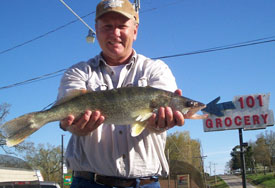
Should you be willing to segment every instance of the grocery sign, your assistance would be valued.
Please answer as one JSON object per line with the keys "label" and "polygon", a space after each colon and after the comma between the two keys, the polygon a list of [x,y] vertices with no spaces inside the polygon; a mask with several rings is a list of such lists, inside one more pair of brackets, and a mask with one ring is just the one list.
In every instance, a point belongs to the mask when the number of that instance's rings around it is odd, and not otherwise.
{"label": "grocery sign", "polygon": [[263,129],[269,126],[274,125],[274,116],[273,111],[269,109],[269,105],[270,93],[266,94],[259,94],[247,95],[235,96],[232,102],[228,102],[217,104],[217,103],[220,98],[218,98],[209,103],[206,108],[202,110],[204,113],[209,114],[208,118],[203,120],[204,132],[217,131],[236,129],[252,130],[257,129]]}

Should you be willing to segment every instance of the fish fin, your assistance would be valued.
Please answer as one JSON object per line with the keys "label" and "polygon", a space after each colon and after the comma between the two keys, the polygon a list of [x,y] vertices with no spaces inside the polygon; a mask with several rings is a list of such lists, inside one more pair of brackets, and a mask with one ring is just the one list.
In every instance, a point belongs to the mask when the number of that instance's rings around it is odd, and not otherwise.
{"label": "fish fin", "polygon": [[59,105],[68,101],[77,96],[87,93],[88,91],[84,89],[81,89],[77,90],[73,90],[69,91],[67,95],[56,102],[55,105]]}
{"label": "fish fin", "polygon": [[149,112],[150,113],[140,114],[136,119],[137,122],[141,122],[145,121],[151,117],[153,113]]}
{"label": "fish fin", "polygon": [[136,122],[135,123],[131,125],[131,136],[135,137],[141,134],[145,128],[146,126],[147,121],[145,120],[147,120],[151,117],[153,113],[150,110],[146,109],[144,110],[142,110],[137,113],[138,114],[136,118]]}
{"label": "fish fin", "polygon": [[146,126],[145,122],[137,122],[131,125],[131,136],[134,137],[135,137],[141,134],[145,128]]}
{"label": "fish fin", "polygon": [[44,122],[38,119],[36,121],[37,114],[42,113],[44,112],[34,112],[19,117],[7,122],[4,124],[0,126],[0,128],[2,132],[6,139],[6,145],[10,147],[18,144],[25,140],[27,137],[42,127],[46,122]]}

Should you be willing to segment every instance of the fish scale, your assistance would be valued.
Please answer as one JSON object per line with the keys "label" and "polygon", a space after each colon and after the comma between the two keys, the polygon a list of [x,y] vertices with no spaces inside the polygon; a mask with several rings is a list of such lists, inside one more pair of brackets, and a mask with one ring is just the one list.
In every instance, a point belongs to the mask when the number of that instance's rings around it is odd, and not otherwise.
{"label": "fish scale", "polygon": [[160,107],[170,106],[174,110],[181,111],[188,118],[206,106],[202,103],[182,96],[179,96],[171,92],[151,87],[126,87],[121,88],[111,90],[99,91],[92,91],[72,97],[65,98],[49,109],[47,110],[29,113],[9,121],[4,124],[0,127],[6,138],[6,142],[8,146],[13,146],[18,144],[46,124],[55,121],[59,121],[65,118],[69,115],[73,115],[77,118],[81,116],[87,109],[92,111],[99,110],[105,118],[104,124],[131,125],[131,136],[139,136],[146,127],[147,121],[151,116]]}

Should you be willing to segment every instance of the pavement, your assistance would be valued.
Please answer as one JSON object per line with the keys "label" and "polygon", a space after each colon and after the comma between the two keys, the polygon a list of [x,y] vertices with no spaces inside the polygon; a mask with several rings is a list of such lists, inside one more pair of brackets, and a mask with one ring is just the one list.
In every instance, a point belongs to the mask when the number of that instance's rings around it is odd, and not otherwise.
{"label": "pavement", "polygon": [[[223,176],[218,176],[223,179],[227,185],[231,188],[243,188],[242,179],[241,177],[233,175],[221,175]],[[256,188],[256,187],[252,185],[247,182],[246,184],[246,188]]]}

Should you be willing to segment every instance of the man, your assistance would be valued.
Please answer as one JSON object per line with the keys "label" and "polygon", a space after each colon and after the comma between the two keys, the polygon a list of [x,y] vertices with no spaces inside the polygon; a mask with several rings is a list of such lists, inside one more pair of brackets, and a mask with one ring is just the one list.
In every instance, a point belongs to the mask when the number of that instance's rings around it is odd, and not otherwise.
{"label": "man", "polygon": [[[83,187],[99,188],[112,187],[129,187],[156,188],[160,187],[158,180],[158,176],[167,176],[169,170],[167,161],[164,152],[166,140],[166,130],[176,125],[184,125],[184,116],[178,111],[172,111],[170,107],[161,107],[158,112],[158,115],[154,114],[148,121],[148,127],[142,134],[137,137],[131,137],[130,132],[130,126],[120,125],[110,125],[104,124],[104,118],[99,111],[90,112],[88,109],[81,118],[77,119],[73,116],[69,116],[60,122],[61,129],[70,131],[72,135],[67,148],[66,157],[67,166],[73,170],[73,179],[72,188]],[[137,37],[139,18],[138,14],[134,9],[132,4],[127,0],[103,0],[98,5],[96,11],[96,26],[97,39],[102,50],[100,54],[86,62],[81,62],[68,69],[62,78],[59,90],[59,99],[68,95],[75,90],[104,90],[122,87],[137,86],[142,87],[149,86],[171,91],[181,95],[181,91],[177,89],[175,79],[167,65],[159,60],[154,61],[141,55],[136,53],[132,46]]]}

